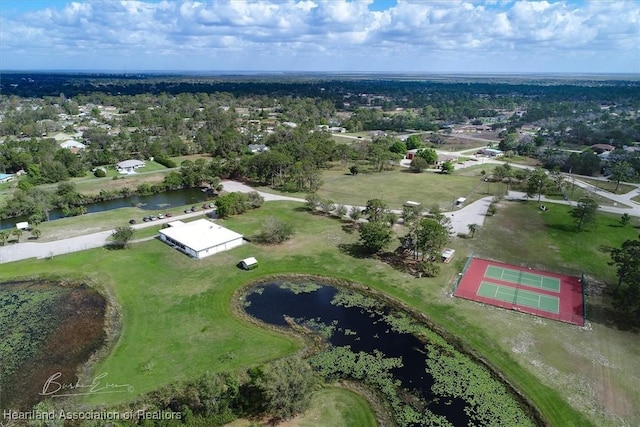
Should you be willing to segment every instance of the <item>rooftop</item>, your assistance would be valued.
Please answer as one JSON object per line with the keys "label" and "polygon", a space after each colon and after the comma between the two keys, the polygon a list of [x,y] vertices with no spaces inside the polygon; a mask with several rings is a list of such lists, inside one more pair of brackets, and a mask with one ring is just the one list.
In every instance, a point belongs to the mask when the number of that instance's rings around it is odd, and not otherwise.
{"label": "rooftop", "polygon": [[180,224],[170,223],[171,227],[160,230],[160,233],[196,251],[199,251],[244,237],[241,234],[234,232],[206,219],[200,219],[188,223]]}

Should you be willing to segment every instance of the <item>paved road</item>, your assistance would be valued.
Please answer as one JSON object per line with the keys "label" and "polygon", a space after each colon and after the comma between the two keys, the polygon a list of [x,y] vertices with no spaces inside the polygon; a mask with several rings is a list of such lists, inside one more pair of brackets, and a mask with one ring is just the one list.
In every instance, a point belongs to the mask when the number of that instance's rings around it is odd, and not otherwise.
{"label": "paved road", "polygon": [[[47,258],[63,254],[105,246],[114,230],[110,230],[76,237],[49,242],[23,242],[0,247],[0,264],[31,258]],[[483,225],[488,207],[491,202],[492,197],[487,197],[469,204],[459,209],[445,213],[451,220],[453,234],[467,233],[469,224]],[[625,194],[619,195],[597,189],[590,184],[571,177],[572,182],[579,186],[620,204],[620,206],[600,206],[599,210],[619,214],[627,213],[632,216],[640,217],[640,204],[631,199],[640,195],[640,186]],[[208,209],[151,222],[133,225],[136,230],[158,224],[200,216],[211,213],[214,209]],[[233,181],[223,181],[224,190],[231,192],[250,192],[256,190],[246,185]],[[304,199],[263,192],[259,192],[266,201],[286,200],[304,203]],[[572,205],[570,201],[548,199],[543,196],[540,200],[546,204],[559,204]],[[527,199],[526,194],[521,192],[509,191],[508,199]],[[350,210],[352,205],[345,205]],[[401,210],[394,210],[398,215]],[[489,160],[493,162],[504,163],[499,161]]]}
{"label": "paved road", "polygon": [[[71,238],[48,242],[23,242],[0,247],[0,264],[32,258],[40,259],[105,246],[114,230],[109,230]],[[477,201],[454,212],[445,213],[452,219],[453,233],[468,233],[467,225],[473,223],[482,225],[484,221],[486,210],[491,198],[486,198]],[[168,222],[196,217],[211,213],[214,209],[208,209],[151,222],[136,224],[132,228],[140,229]],[[242,183],[233,181],[223,181],[224,190],[231,192],[249,192],[256,190]],[[263,192],[258,192],[264,197],[265,201],[283,200],[301,202],[306,202],[302,199]],[[352,206],[346,206],[349,210]],[[397,209],[395,213],[401,213]]]}

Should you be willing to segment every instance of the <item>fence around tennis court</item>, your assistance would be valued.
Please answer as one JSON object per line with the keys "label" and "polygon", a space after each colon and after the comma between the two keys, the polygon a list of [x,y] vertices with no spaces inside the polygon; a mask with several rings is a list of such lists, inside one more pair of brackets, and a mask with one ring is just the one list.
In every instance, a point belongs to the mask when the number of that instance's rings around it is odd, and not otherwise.
{"label": "fence around tennis court", "polygon": [[454,290],[454,295],[458,297],[504,308],[527,313],[546,318],[583,326],[585,319],[585,313],[583,291],[583,280],[577,277],[541,271],[478,258],[470,258],[465,266],[464,272],[459,279]]}

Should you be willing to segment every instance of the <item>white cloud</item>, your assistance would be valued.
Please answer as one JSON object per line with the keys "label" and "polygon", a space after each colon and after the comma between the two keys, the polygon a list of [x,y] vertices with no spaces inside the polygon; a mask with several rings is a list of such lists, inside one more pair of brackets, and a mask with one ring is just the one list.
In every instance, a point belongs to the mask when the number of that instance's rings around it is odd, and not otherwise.
{"label": "white cloud", "polygon": [[99,55],[109,53],[115,68],[127,66],[146,69],[169,63],[180,69],[204,69],[229,68],[224,64],[235,64],[247,68],[276,69],[285,65],[329,70],[345,68],[379,70],[411,67],[415,70],[435,71],[445,66],[456,66],[462,70],[500,67],[502,71],[531,70],[531,65],[555,67],[554,71],[584,71],[585,63],[594,71],[617,71],[640,72],[640,4],[634,1],[591,2],[547,1],[465,1],[399,0],[396,6],[382,10],[371,10],[374,1],[320,0],[193,0],[150,2],[139,0],[98,0],[69,2],[63,5],[52,0],[51,7],[25,14],[0,17],[0,53],[4,68],[19,68],[25,64],[39,64],[43,68],[91,67],[105,62]]}

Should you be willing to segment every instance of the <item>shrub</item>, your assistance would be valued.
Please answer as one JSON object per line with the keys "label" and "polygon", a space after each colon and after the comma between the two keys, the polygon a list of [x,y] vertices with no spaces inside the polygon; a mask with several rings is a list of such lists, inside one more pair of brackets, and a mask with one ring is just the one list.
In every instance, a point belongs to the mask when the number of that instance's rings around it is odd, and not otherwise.
{"label": "shrub", "polygon": [[326,199],[321,201],[320,202],[320,208],[325,214],[330,215],[333,210],[335,209],[335,205],[332,199]]}
{"label": "shrub", "polygon": [[102,178],[107,176],[107,174],[105,170],[101,168],[97,168],[94,172],[94,176],[98,178]]}
{"label": "shrub", "polygon": [[113,240],[112,247],[121,249],[127,247],[130,241],[133,237],[135,232],[133,228],[129,226],[122,226],[116,228],[112,235]]}
{"label": "shrub", "polygon": [[172,159],[167,156],[163,155],[159,155],[161,156],[156,156],[154,157],[154,161],[168,168],[176,168],[177,164]]}
{"label": "shrub", "polygon": [[256,209],[254,208],[258,208],[264,203],[264,199],[257,191],[253,191],[248,193],[248,198],[251,208]]}
{"label": "shrub", "polygon": [[306,207],[311,211],[315,211],[320,203],[321,199],[320,198],[317,194],[313,193],[306,195]]}
{"label": "shrub", "polygon": [[424,158],[417,156],[411,161],[410,166],[410,170],[416,173],[419,173],[428,168],[429,164],[428,163]]}
{"label": "shrub", "polygon": [[289,239],[295,233],[292,225],[280,219],[273,217],[268,217],[264,222],[260,233],[258,237],[258,240],[264,243],[274,244],[281,243]]}

